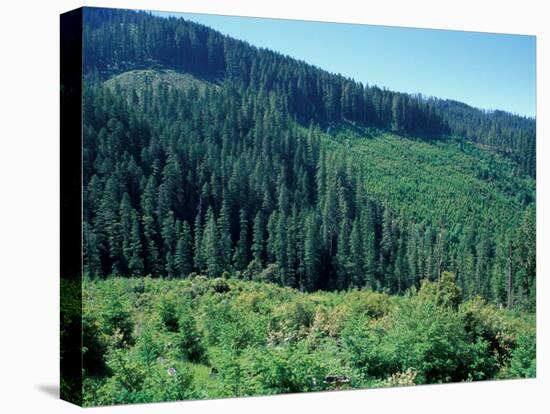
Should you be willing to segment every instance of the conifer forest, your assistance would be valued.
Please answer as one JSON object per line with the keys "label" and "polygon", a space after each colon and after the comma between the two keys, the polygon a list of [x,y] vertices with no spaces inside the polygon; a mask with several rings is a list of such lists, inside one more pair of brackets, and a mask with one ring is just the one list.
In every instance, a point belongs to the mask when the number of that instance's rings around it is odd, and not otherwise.
{"label": "conifer forest", "polygon": [[[86,8],[84,13],[83,146],[83,318],[84,404],[89,406],[188,399],[198,399],[528,377],[535,377],[536,243],[536,148],[535,119],[500,111],[481,110],[460,102],[396,92],[333,74],[305,62],[226,36],[208,27],[184,19],[123,10]],[[71,384],[63,384],[61,392],[71,392]]]}

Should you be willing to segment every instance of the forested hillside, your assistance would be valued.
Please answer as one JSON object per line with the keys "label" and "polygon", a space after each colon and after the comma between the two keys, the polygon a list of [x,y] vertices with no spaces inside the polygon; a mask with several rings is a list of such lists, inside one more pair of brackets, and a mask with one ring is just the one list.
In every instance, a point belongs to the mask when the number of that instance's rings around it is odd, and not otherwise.
{"label": "forested hillside", "polygon": [[91,277],[148,275],[182,279],[193,273],[268,281],[305,291],[343,289],[359,287],[400,294],[424,279],[439,280],[444,270],[454,271],[464,299],[479,295],[499,305],[535,309],[535,121],[501,112],[484,112],[459,103],[392,92],[353,81],[268,50],[259,49],[183,19],[165,19],[141,13],[112,10],[85,9],[84,172],[84,272]]}
{"label": "forested hillside", "polygon": [[154,17],[145,12],[88,8],[85,14],[85,70],[104,77],[136,68],[168,67],[226,80],[242,88],[258,93],[275,94],[281,99],[284,110],[307,124],[311,120],[324,124],[349,120],[408,133],[422,133],[426,140],[448,132],[507,155],[517,162],[522,171],[535,176],[535,119],[517,116],[502,111],[486,112],[459,102],[393,92],[373,86],[365,85],[340,75],[335,75],[308,64],[265,49],[259,49],[244,42],[223,35],[207,27],[180,19]]}
{"label": "forested hillside", "polygon": [[[61,358],[82,357],[82,379],[62,376],[61,395],[88,406],[114,404],[528,377],[536,375],[536,235],[535,120],[499,111],[483,111],[459,102],[394,92],[346,78],[272,51],[258,48],[189,21],[124,10],[84,8],[83,167],[83,281],[62,280]],[[70,334],[78,332],[75,350]]]}

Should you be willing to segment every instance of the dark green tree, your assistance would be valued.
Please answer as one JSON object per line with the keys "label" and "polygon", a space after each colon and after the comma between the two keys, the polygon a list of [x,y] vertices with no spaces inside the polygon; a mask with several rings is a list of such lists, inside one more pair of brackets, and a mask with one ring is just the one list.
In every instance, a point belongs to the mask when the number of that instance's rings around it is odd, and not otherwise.
{"label": "dark green tree", "polygon": [[185,220],[182,225],[179,239],[177,243],[175,255],[175,262],[177,273],[180,277],[187,277],[191,273],[193,264],[192,245],[192,241],[191,230],[189,224]]}
{"label": "dark green tree", "polygon": [[235,247],[233,258],[233,264],[235,269],[241,271],[245,269],[249,262],[248,257],[248,223],[245,212],[242,208],[239,212],[239,238]]}

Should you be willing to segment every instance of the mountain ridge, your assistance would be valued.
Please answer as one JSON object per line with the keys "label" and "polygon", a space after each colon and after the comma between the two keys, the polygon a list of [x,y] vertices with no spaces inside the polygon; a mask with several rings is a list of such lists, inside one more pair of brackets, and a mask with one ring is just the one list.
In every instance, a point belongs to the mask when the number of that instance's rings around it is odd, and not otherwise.
{"label": "mountain ridge", "polygon": [[[504,112],[479,110],[457,101],[394,92],[374,86],[367,86],[340,75],[333,74],[301,61],[270,50],[256,47],[246,42],[229,37],[205,26],[182,19],[158,17],[145,12],[96,9],[86,9],[86,35],[90,40],[84,57],[86,73],[107,71],[106,62],[111,62],[112,66],[123,66],[129,62],[158,62],[167,67],[212,74],[224,73],[224,78],[252,90],[273,92],[286,96],[285,104],[291,113],[306,125],[312,120],[321,124],[344,119],[394,130],[406,131],[433,137],[442,134],[458,135],[466,139],[509,154],[522,170],[535,177],[535,120]],[[113,21],[121,26],[114,39],[114,34],[104,30]],[[118,45],[117,53],[102,46],[101,41]],[[154,27],[153,34],[141,39],[146,27]]]}

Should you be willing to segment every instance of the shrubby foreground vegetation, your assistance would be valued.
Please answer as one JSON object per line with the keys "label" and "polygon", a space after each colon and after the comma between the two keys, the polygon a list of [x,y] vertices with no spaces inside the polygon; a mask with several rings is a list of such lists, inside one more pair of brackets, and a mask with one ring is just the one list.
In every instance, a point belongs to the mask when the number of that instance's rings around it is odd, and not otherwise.
{"label": "shrubby foreground vegetation", "polygon": [[462,303],[459,290],[451,273],[444,272],[439,282],[424,281],[419,289],[413,289],[401,297],[365,290],[305,293],[263,282],[197,276],[182,280],[168,280],[145,278],[116,278],[94,281],[87,279],[84,284],[84,405],[98,405],[300,392],[527,377],[535,376],[535,340],[534,315],[501,310],[477,297]]}

